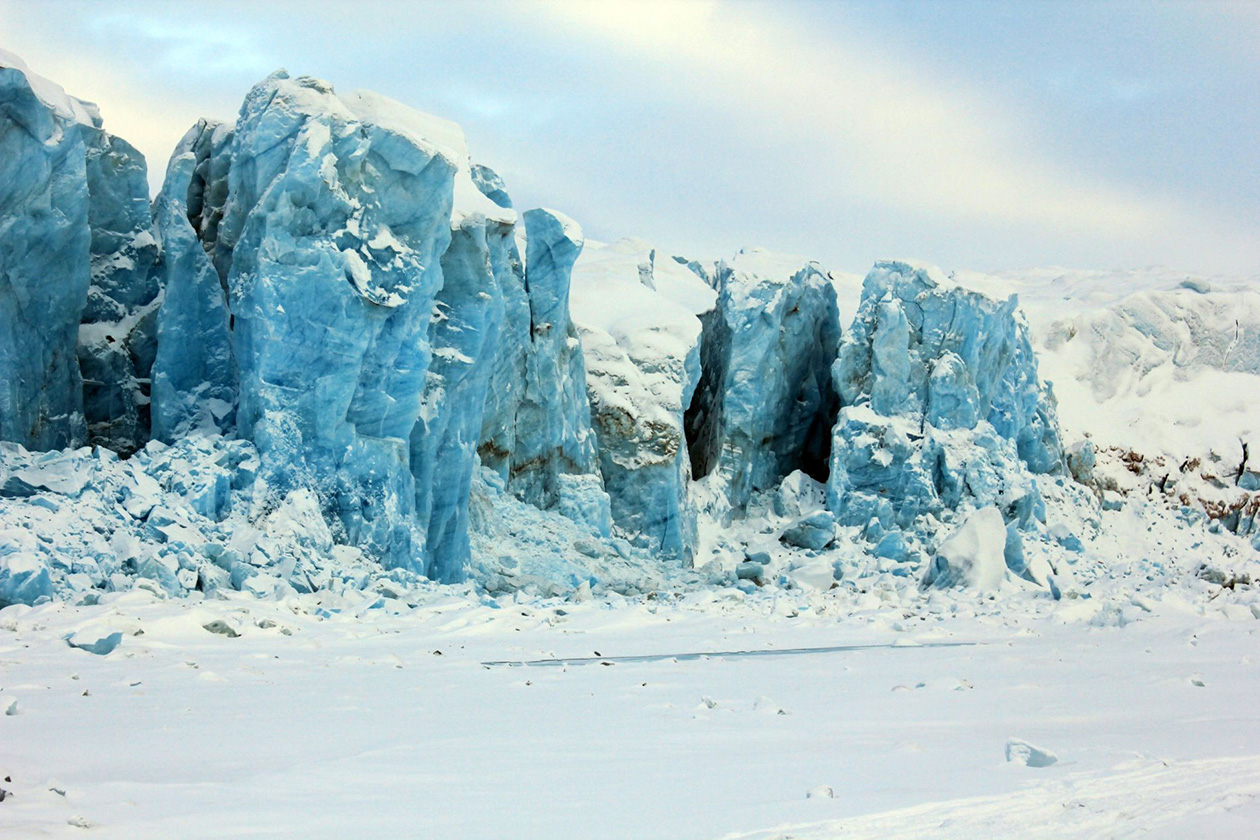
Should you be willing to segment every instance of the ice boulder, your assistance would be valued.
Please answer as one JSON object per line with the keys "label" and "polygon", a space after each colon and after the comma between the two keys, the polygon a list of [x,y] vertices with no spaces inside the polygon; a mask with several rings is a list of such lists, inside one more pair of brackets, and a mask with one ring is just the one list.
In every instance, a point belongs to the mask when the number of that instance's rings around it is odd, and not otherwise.
{"label": "ice boulder", "polygon": [[717,470],[725,484],[732,512],[741,513],[755,491],[773,489],[780,479],[798,468],[819,479],[826,479],[831,428],[837,406],[830,370],[837,353],[840,329],[835,290],[823,269],[816,263],[751,248],[718,265],[711,279],[718,293],[718,318],[704,322],[702,377],[688,411],[688,438],[694,448],[692,460],[698,478]]}
{"label": "ice boulder", "polygon": [[1064,469],[1052,391],[1040,381],[1026,326],[1014,297],[999,301],[958,285],[932,267],[881,261],[866,278],[861,302],[851,330],[844,337],[833,373],[842,404],[833,433],[827,504],[843,525],[860,527],[868,542],[879,547],[881,555],[912,561],[931,552],[941,523],[977,508],[997,508],[1005,519],[1027,529],[1045,514],[1035,475]]}
{"label": "ice boulder", "polygon": [[0,532],[0,608],[14,604],[31,604],[43,596],[51,597],[54,592],[52,581],[46,561],[38,554],[16,550],[11,542],[7,545],[4,541],[8,535]]}
{"label": "ice boulder", "polygon": [[635,543],[661,556],[690,559],[696,540],[696,510],[690,498],[691,466],[684,429],[684,415],[700,377],[700,315],[714,309],[716,293],[697,276],[670,258],[658,259],[655,249],[640,240],[623,240],[610,245],[587,247],[573,272],[572,317],[579,329],[586,368],[586,381],[604,483],[610,497],[613,522]]}
{"label": "ice boulder", "polygon": [[984,507],[970,514],[960,526],[945,538],[937,548],[922,581],[923,585],[944,588],[961,585],[987,590],[995,589],[1004,580],[1007,568],[1005,554],[1007,531],[1001,512],[993,507]]}
{"label": "ice boulder", "polygon": [[803,517],[785,530],[780,538],[785,544],[799,548],[813,550],[821,550],[832,542],[836,535],[836,519],[830,511],[820,510]]}
{"label": "ice boulder", "polygon": [[81,379],[76,353],[79,326],[91,283],[90,257],[92,245],[87,167],[88,148],[99,135],[100,118],[95,106],[67,96],[59,86],[29,71],[18,57],[0,50],[0,330],[0,438],[43,450],[81,444],[86,438]]}

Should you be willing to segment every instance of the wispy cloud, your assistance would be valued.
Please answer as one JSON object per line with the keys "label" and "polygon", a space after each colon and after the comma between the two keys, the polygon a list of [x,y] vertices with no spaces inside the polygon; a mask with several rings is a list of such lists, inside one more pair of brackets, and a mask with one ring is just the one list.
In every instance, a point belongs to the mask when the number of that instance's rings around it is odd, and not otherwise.
{"label": "wispy cloud", "polygon": [[[1143,119],[1172,95],[1190,98],[1214,70],[1201,51],[1227,57],[1232,75],[1250,73],[1245,42],[1260,29],[1254,3],[1222,4],[1225,15],[1199,17],[1186,81],[1149,65],[1070,48],[989,68],[930,26],[900,27],[894,15],[858,15],[881,6],[671,0],[517,2],[328,4],[220,0],[213,16],[192,5],[120,0],[112,5],[0,1],[1,41],[72,93],[101,103],[107,126],[145,151],[156,181],[177,138],[201,115],[232,117],[249,85],[279,66],[328,78],[341,88],[368,87],[464,123],[473,151],[504,172],[517,199],[565,207],[602,237],[638,233],[693,254],[726,252],[745,243],[807,252],[845,270],[860,270],[877,256],[921,256],[939,263],[988,268],[1040,262],[1115,267],[1156,261],[1199,269],[1254,271],[1260,260],[1260,200],[1253,199],[1238,144],[1256,144],[1246,127],[1260,128],[1254,96],[1228,111],[1230,84],[1220,84],[1198,123],[1162,123],[1163,136],[1143,137]],[[964,34],[993,19],[990,5],[919,2],[906,8],[945,8]],[[1002,25],[1031,40],[1056,22],[1014,10]],[[1167,39],[1184,34],[1154,7],[1140,19]],[[1206,137],[1232,161],[1220,164],[1199,146]],[[1129,119],[1112,130],[1107,115],[1122,113]],[[1126,143],[1142,153],[1124,161]]]}
{"label": "wispy cloud", "polygon": [[1144,236],[1176,224],[1180,210],[1170,203],[1083,177],[1019,146],[1019,129],[1006,114],[992,110],[978,93],[953,89],[914,76],[914,55],[902,55],[879,44],[825,43],[757,9],[741,5],[663,0],[621,5],[577,1],[549,3],[548,9],[575,37],[596,35],[613,47],[657,61],[675,95],[705,103],[706,108],[744,113],[741,129],[762,143],[808,145],[816,156],[809,162],[824,190],[840,184],[882,204],[1001,223],[1052,227],[1067,234],[1116,237]]}

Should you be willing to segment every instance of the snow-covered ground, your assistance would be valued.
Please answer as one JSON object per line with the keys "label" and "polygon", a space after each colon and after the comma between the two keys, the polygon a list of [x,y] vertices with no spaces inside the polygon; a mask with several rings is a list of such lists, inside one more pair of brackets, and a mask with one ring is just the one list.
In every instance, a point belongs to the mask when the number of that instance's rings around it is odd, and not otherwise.
{"label": "snow-covered ground", "polygon": [[[1222,587],[1179,567],[1174,546],[1165,578],[1143,563],[1114,568],[1080,594],[919,592],[888,578],[829,591],[712,589],[659,597],[551,600],[484,596],[436,586],[411,606],[390,599],[305,595],[276,603],[237,592],[206,600],[162,598],[145,589],[105,595],[95,607],[56,603],[0,610],[0,787],[8,791],[0,816],[0,836],[148,838],[255,837],[633,838],[1142,837],[1253,837],[1260,818],[1259,598],[1251,586]],[[1016,739],[1055,757],[1049,766],[1026,766]],[[102,640],[106,655],[75,648]]]}
{"label": "snow-covered ground", "polygon": [[[794,550],[777,539],[792,519],[761,498],[734,524],[702,517],[697,571],[667,570],[620,595],[610,587],[580,587],[561,598],[531,587],[491,597],[484,584],[449,587],[410,582],[294,594],[291,589],[197,592],[175,599],[145,576],[129,590],[0,611],[0,837],[199,838],[203,837],[732,838],[1253,838],[1260,823],[1260,589],[1260,558],[1243,529],[1209,528],[1198,508],[1150,490],[1156,468],[1137,470],[1106,448],[1128,440],[1150,448],[1145,463],[1179,456],[1171,448],[1235,442],[1248,412],[1214,412],[1202,386],[1221,374],[1236,378],[1235,401],[1255,401],[1255,369],[1235,362],[1255,343],[1246,308],[1238,304],[1238,338],[1220,358],[1188,332],[1165,341],[1159,313],[1223,312],[1211,293],[1173,283],[1129,296],[1118,280],[961,277],[972,286],[995,282],[1024,296],[1046,376],[1056,379],[1067,444],[1087,432],[1098,443],[1101,508],[1082,507],[1085,490],[1067,480],[1043,482],[1051,522],[1072,526],[1030,546],[1057,566],[1053,590],[1010,576],[994,590],[922,590],[917,578],[842,541],[824,553]],[[546,543],[541,521],[509,516],[547,558],[575,539],[567,530]],[[754,549],[772,556],[761,588],[725,569]],[[1128,347],[1142,364],[1116,369],[1088,361]],[[1214,486],[1203,468],[1182,468],[1181,482],[1201,494]],[[1177,429],[1170,417],[1192,409],[1203,419],[1196,429]],[[1140,435],[1124,424],[1129,403],[1145,412]],[[1165,400],[1170,388],[1201,394],[1199,404]],[[1066,338],[1073,323],[1100,325]],[[846,573],[828,590],[835,561]]]}

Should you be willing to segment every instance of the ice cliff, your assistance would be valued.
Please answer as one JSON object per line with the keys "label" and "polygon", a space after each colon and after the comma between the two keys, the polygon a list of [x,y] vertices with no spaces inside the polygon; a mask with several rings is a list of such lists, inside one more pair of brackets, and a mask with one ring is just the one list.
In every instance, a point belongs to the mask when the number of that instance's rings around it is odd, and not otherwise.
{"label": "ice cliff", "polygon": [[761,249],[747,249],[728,262],[723,260],[707,273],[718,294],[716,313],[704,322],[706,348],[702,355],[703,378],[688,411],[689,435],[697,451],[692,456],[698,478],[715,471],[723,482],[727,503],[736,514],[744,510],[753,492],[770,490],[784,477],[798,468],[818,478],[826,479],[831,427],[838,405],[830,374],[841,333],[835,290],[818,263],[776,255]]}
{"label": "ice cliff", "polygon": [[[811,261],[752,248],[713,263],[669,254],[639,239],[587,243],[579,224],[555,209],[514,210],[506,182],[487,165],[472,162],[460,127],[369,92],[340,93],[324,81],[277,72],[251,89],[234,122],[198,121],[173,150],[159,196],[147,203],[144,162],[129,144],[103,131],[99,114],[6,55],[0,57],[0,447],[0,603],[141,585],[173,595],[228,587],[272,595],[341,587],[396,593],[429,581],[472,584],[487,592],[644,591],[682,580],[826,588],[869,568],[935,585],[998,586],[1009,580],[1051,591],[1059,560],[1081,551],[1081,536],[1124,488],[1106,486],[1108,450],[1084,440],[1062,445],[1053,393],[1040,377],[1035,342],[1013,295],[986,295],[927,266],[878,262],[850,304],[854,282]],[[1134,299],[1095,323],[1079,318],[1047,332],[1039,349],[1097,370],[1092,388],[1121,392],[1124,353],[1152,360],[1146,379],[1193,356],[1211,370],[1254,377],[1254,331],[1240,321],[1234,341],[1214,329],[1228,303],[1188,302],[1179,298]],[[1253,530],[1255,472],[1245,448],[1217,518],[1228,530]],[[856,312],[844,331],[836,289]]]}
{"label": "ice cliff", "polygon": [[145,442],[148,434],[149,370],[153,361],[158,288],[150,270],[157,248],[151,229],[145,161],[132,146],[104,131],[97,107],[66,95],[59,86],[30,72],[17,57],[0,50],[0,243],[0,323],[0,437],[47,450],[90,440],[128,453]]}
{"label": "ice cliff", "polygon": [[684,414],[701,376],[700,349],[701,324],[698,317],[713,310],[717,296],[699,277],[669,257],[658,259],[656,249],[637,239],[586,250],[573,275],[573,317],[579,328],[586,367],[586,382],[598,445],[600,467],[611,502],[612,519],[636,544],[667,557],[691,559],[697,538],[696,513],[690,496],[691,466],[684,430]]}
{"label": "ice cliff", "polygon": [[1013,296],[1000,301],[958,285],[932,267],[882,261],[867,275],[854,323],[844,338],[833,372],[842,404],[833,434],[827,504],[842,525],[858,526],[875,554],[917,569],[933,553],[943,524],[968,511],[996,507],[1009,527],[1007,559],[1015,572],[1024,572],[1019,532],[1045,517],[1035,475],[1061,472],[1063,460],[1052,391],[1040,380],[1027,329]]}

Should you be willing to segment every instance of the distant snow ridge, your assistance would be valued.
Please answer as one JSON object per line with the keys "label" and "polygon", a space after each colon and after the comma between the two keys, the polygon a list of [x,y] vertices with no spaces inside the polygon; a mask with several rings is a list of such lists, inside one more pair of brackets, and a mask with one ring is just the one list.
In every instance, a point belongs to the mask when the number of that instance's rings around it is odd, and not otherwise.
{"label": "distant snow ridge", "polygon": [[[983,295],[927,266],[879,262],[865,280],[850,331],[842,334],[837,288],[848,305],[855,284],[810,261],[751,248],[717,263],[664,254],[640,239],[588,244],[578,223],[554,209],[515,210],[502,177],[470,159],[461,128],[369,92],[338,93],[326,81],[276,72],[250,90],[235,122],[198,121],[174,149],[158,199],[145,202],[145,164],[128,144],[105,133],[95,112],[5,53],[0,55],[0,436],[0,605],[139,587],[175,596],[233,587],[269,597],[349,587],[395,598],[435,581],[499,593],[637,593],[706,583],[823,589],[866,575],[891,575],[931,586],[1020,587],[1055,596],[1103,520],[1138,491],[1205,508],[1219,530],[1252,533],[1257,506],[1250,403],[1241,397],[1172,471],[1176,435],[1142,453],[1120,449],[1126,436],[1076,423],[1065,454],[1052,391],[1041,379],[1031,333],[1011,294]],[[1259,303],[1175,287],[1099,309],[1092,279],[1090,305],[1066,309],[1070,323],[1036,322],[1039,345],[1063,387],[1113,410],[1154,392],[1187,396],[1180,383],[1260,377]],[[1053,296],[1034,282],[1013,282],[1041,308]],[[967,277],[966,285],[994,288],[994,278]]]}
{"label": "distant snow ridge", "polygon": [[1174,283],[1160,276],[1127,278],[1130,284],[1092,293],[1099,305],[1060,319],[1048,311],[1040,327],[1043,358],[1066,398],[1065,425],[1071,434],[1083,437],[1080,479],[1094,487],[1108,506],[1119,507],[1127,496],[1152,494],[1211,518],[1212,525],[1250,538],[1260,546],[1260,461],[1260,294],[1253,285],[1190,277]]}

